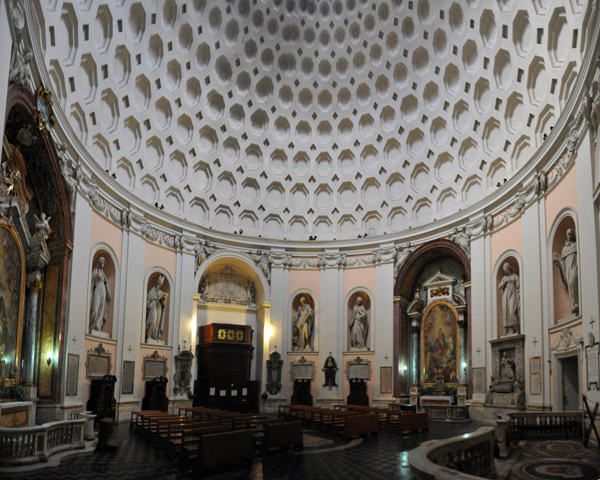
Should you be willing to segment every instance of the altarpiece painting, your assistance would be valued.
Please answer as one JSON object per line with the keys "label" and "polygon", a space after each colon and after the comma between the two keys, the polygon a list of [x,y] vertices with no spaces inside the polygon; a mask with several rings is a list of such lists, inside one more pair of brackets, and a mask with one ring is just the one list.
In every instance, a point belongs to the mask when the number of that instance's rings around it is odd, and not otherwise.
{"label": "altarpiece painting", "polygon": [[424,384],[435,384],[437,375],[441,373],[444,377],[444,383],[456,385],[458,377],[457,369],[459,352],[458,347],[458,329],[456,313],[450,306],[440,302],[432,305],[425,313],[422,331],[422,347]]}
{"label": "altarpiece painting", "polygon": [[22,308],[24,291],[24,268],[19,246],[11,230],[0,224],[0,352],[5,363],[5,379],[15,379],[18,359],[19,357],[20,319],[22,315]]}

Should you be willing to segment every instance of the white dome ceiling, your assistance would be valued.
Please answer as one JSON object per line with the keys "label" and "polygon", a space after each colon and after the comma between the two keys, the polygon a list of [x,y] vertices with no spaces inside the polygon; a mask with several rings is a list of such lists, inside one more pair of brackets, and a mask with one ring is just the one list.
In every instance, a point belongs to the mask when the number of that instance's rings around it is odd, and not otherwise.
{"label": "white dome ceiling", "polygon": [[39,9],[41,43],[56,99],[91,158],[137,196],[191,222],[229,233],[241,227],[245,234],[304,240],[311,234],[323,239],[355,238],[359,233],[379,234],[397,232],[444,217],[479,200],[525,164],[556,122],[574,84],[583,52],[585,1],[437,1],[431,0],[361,1],[276,0],[113,2],[47,0]]}

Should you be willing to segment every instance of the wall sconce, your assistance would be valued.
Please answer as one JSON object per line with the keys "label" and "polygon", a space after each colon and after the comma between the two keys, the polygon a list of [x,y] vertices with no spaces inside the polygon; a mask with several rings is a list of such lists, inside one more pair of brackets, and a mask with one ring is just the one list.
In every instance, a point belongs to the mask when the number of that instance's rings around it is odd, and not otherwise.
{"label": "wall sconce", "polygon": [[466,372],[467,368],[467,366],[466,362],[462,362],[462,367],[464,372]]}
{"label": "wall sconce", "polygon": [[52,356],[53,352],[52,343],[50,339],[48,342],[47,353],[46,362],[49,368],[50,364],[51,366],[52,360]]}
{"label": "wall sconce", "polygon": [[403,374],[406,374],[408,369],[407,365],[403,365],[402,370]]}

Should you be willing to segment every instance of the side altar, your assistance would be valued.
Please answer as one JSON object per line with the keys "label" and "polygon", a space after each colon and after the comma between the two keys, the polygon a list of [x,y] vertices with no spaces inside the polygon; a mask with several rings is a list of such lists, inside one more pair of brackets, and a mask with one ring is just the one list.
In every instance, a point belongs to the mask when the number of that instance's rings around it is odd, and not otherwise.
{"label": "side altar", "polygon": [[466,350],[467,328],[466,314],[467,308],[465,297],[456,286],[457,279],[445,274],[439,271],[423,283],[424,292],[417,288],[414,298],[407,307],[410,331],[410,361],[408,371],[411,383],[410,396],[411,404],[425,406],[436,406],[456,404],[456,394],[465,391],[467,354]]}

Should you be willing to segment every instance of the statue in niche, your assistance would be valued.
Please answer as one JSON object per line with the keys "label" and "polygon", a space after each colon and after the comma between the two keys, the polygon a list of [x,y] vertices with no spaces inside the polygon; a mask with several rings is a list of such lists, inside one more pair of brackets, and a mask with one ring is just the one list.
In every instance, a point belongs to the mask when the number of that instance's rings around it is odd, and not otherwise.
{"label": "statue in niche", "polygon": [[576,315],[579,313],[578,296],[578,274],[577,251],[577,246],[574,230],[570,228],[566,232],[566,240],[559,259],[555,251],[553,254],[553,262],[560,272],[562,281],[564,286],[568,291],[571,313]]}
{"label": "statue in niche", "polygon": [[519,277],[514,271],[511,265],[506,261],[502,267],[505,274],[501,279],[498,287],[501,292],[501,307],[503,324],[506,335],[515,334],[519,333],[520,326],[519,321],[520,299],[520,281]]}
{"label": "statue in niche", "polygon": [[306,303],[306,299],[303,295],[300,299],[300,304],[298,307],[297,315],[294,324],[294,331],[293,344],[294,350],[298,351],[311,350],[311,343],[313,331],[314,318],[313,311],[310,305]]}
{"label": "statue in niche", "polygon": [[367,348],[368,322],[368,317],[367,312],[363,304],[363,299],[359,296],[356,300],[352,310],[349,327],[350,327],[351,341],[350,339],[351,348],[362,349]]}
{"label": "statue in niche", "polygon": [[147,300],[146,323],[146,343],[150,340],[160,341],[163,331],[164,325],[165,307],[168,296],[168,294],[161,289],[165,279],[164,275],[159,275],[153,288],[148,293]]}
{"label": "statue in niche", "polygon": [[325,382],[322,386],[327,387],[330,389],[333,387],[337,387],[336,381],[335,379],[337,370],[338,370],[336,362],[331,353],[326,360],[324,366],[322,370],[325,375]]}
{"label": "statue in niche", "polygon": [[98,260],[92,272],[91,297],[91,305],[89,317],[89,329],[90,333],[97,331],[101,331],[108,318],[108,308],[111,300],[111,296],[106,275],[104,271],[105,263],[105,259],[102,255]]}
{"label": "statue in niche", "polygon": [[500,374],[501,380],[508,380],[513,381],[515,378],[515,365],[513,360],[508,356],[506,352],[503,352],[501,363]]}

